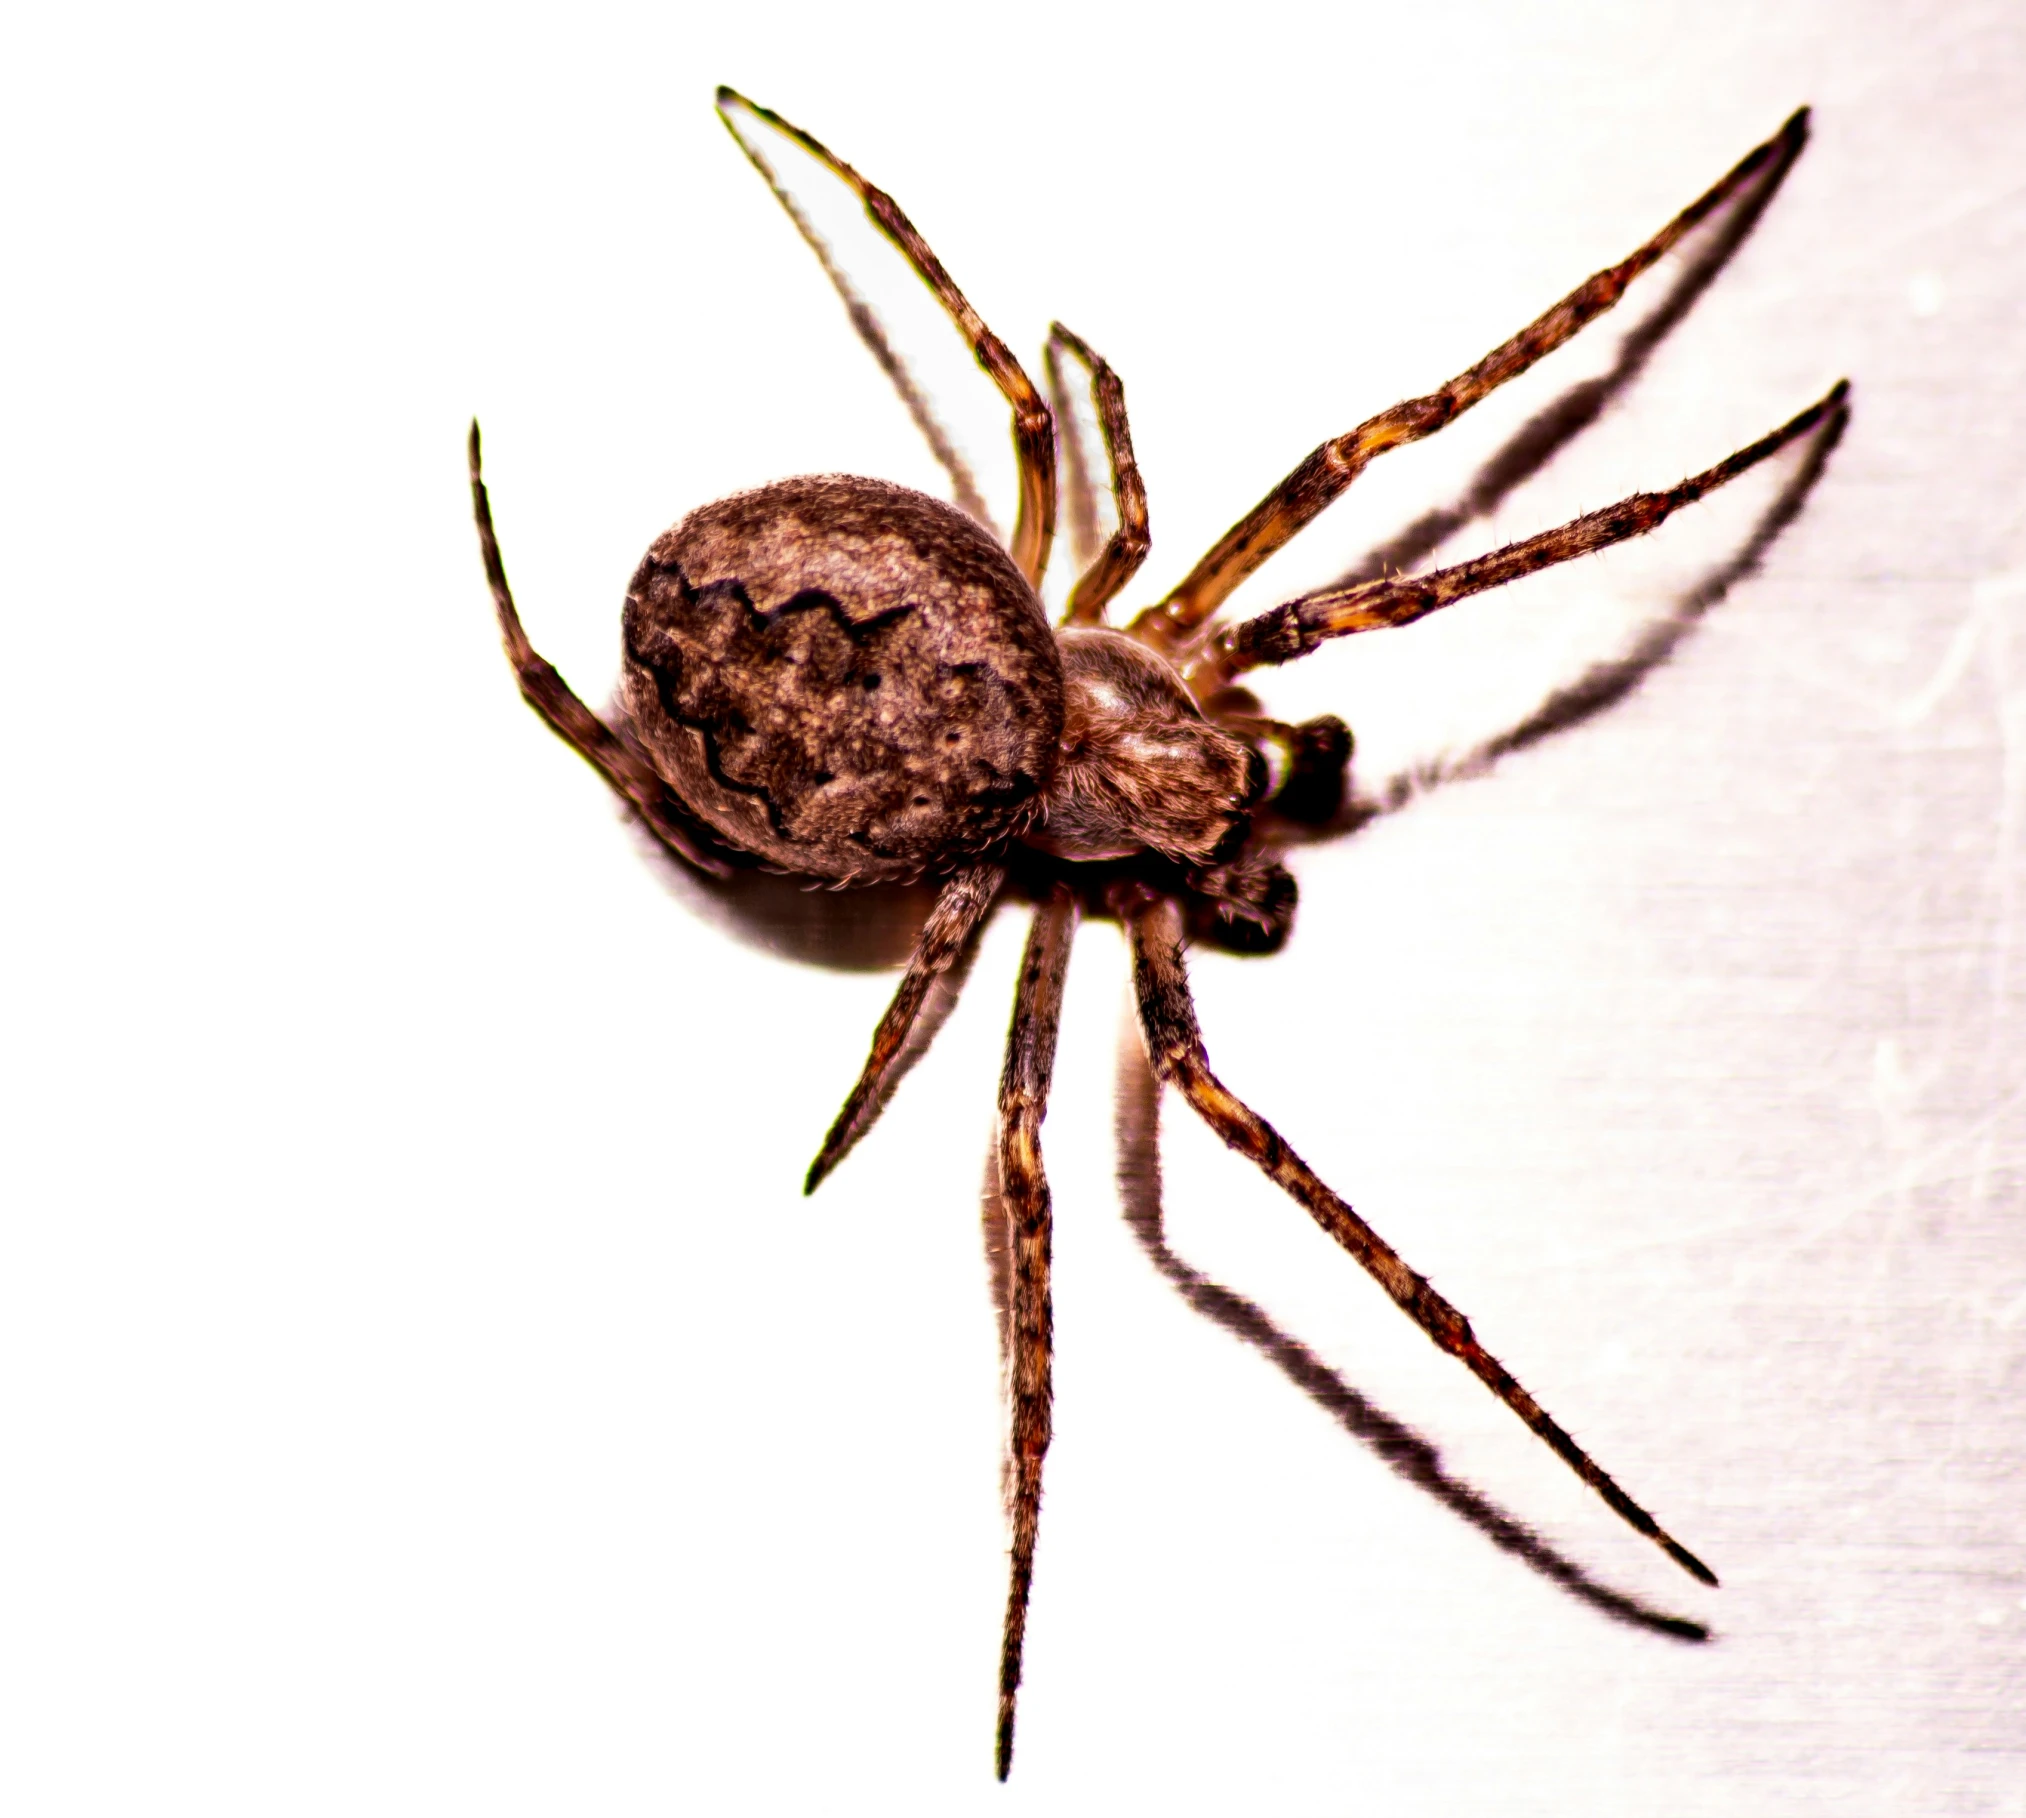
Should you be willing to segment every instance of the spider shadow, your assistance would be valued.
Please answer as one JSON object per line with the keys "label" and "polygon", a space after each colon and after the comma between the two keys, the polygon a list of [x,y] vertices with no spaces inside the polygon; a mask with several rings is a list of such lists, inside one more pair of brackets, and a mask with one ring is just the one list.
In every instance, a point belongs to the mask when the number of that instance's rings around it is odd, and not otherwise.
{"label": "spider shadow", "polygon": [[[666,890],[695,915],[742,944],[791,963],[845,972],[893,971],[905,966],[938,895],[932,881],[829,890],[762,869],[712,838],[707,828],[695,828],[700,841],[728,866],[722,877],[706,874],[674,855],[638,816],[622,805],[619,809],[640,854]],[[982,924],[947,969],[936,975],[879,1090],[873,1115],[878,1117],[937,1037],[962,994],[976,958]],[[612,722],[624,729],[624,718],[616,712]]]}
{"label": "spider shadow", "polygon": [[1386,1467],[1486,1536],[1497,1547],[1575,1599],[1616,1622],[1690,1644],[1707,1643],[1712,1634],[1704,1624],[1654,1608],[1601,1582],[1486,1496],[1445,1469],[1436,1446],[1354,1388],[1257,1304],[1193,1268],[1166,1239],[1159,1146],[1160,1088],[1130,1021],[1120,1045],[1116,1111],[1117,1178],[1125,1220],[1145,1255],[1190,1309],[1258,1352]]}
{"label": "spider shadow", "polygon": [[[747,946],[793,963],[846,972],[898,970],[904,965],[937,897],[934,880],[832,889],[758,868],[753,861],[710,840],[709,845],[729,867],[726,876],[710,876],[676,856],[623,804],[618,810],[632,831],[639,852],[666,890],[699,918]],[[943,994],[937,993],[922,1013],[929,1020]],[[614,712],[611,722],[624,729],[623,716]]]}

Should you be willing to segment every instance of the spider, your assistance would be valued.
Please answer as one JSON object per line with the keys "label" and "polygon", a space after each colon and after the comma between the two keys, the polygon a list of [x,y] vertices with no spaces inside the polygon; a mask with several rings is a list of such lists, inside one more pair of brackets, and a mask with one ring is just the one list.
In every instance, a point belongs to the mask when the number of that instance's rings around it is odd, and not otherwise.
{"label": "spider", "polygon": [[[1779,428],[1674,487],[1631,497],[1490,553],[1432,572],[1350,578],[1236,622],[1218,618],[1227,596],[1387,450],[1431,435],[1610,309],[1633,280],[1724,204],[1777,182],[1806,140],[1806,109],[1623,261],[1598,273],[1459,376],[1320,445],[1234,525],[1167,596],[1116,627],[1107,612],[1149,552],[1149,521],[1119,377],[1083,339],[1054,323],[1044,346],[1045,398],[892,199],[801,129],[724,87],[719,113],[824,264],[864,338],[956,479],[960,507],[881,480],[834,474],[785,479],[699,507],[652,544],[629,585],[623,616],[624,680],[609,720],[589,710],[528,641],[508,588],[471,425],[469,467],[479,541],[506,649],[525,699],[680,860],[715,876],[754,866],[834,888],[932,878],[938,892],[860,1074],[807,1173],[811,1193],[867,1131],[930,1024],[923,1007],[1003,895],[1034,901],[1003,1068],[991,1188],[1010,1419],[1006,1488],[1012,1547],[998,1676],[995,1772],[1009,1773],[1051,1417],[1051,1207],[1040,1147],[1069,948],[1080,915],[1116,919],[1128,936],[1140,1033],[1154,1076],[1298,1203],[1436,1344],[1469,1369],[1624,1520],[1705,1585],[1716,1575],[1617,1485],[1476,1339],[1467,1320],[1212,1072],[1192,1004],[1183,955],[1191,939],[1251,952],[1278,948],[1293,923],[1296,884],[1278,856],[1299,828],[1340,820],[1353,741],[1333,716],[1291,726],[1265,716],[1237,678],[1306,656],[1337,636],[1406,625],[1457,600],[1639,535],[1817,429],[1831,443],[1847,411],[1845,381]],[[898,357],[761,148],[776,133],[845,185],[942,307],[1010,408],[1019,480],[1018,520],[1003,546]],[[1059,625],[1050,625],[1037,594],[1057,526],[1059,421],[1071,532],[1082,566]],[[1071,380],[1085,388],[1108,469],[1115,525],[1102,547]]]}

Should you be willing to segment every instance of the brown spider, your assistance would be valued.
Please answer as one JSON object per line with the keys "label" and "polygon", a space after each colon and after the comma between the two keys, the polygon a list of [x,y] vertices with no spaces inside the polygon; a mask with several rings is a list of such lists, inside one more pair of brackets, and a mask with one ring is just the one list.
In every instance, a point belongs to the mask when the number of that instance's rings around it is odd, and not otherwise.
{"label": "brown spider", "polygon": [[[1044,353],[1055,409],[983,321],[896,204],[803,131],[723,88],[720,114],[825,264],[865,338],[954,476],[968,511],[884,481],[833,474],[784,480],[701,507],[652,544],[627,591],[621,700],[611,725],[591,712],[528,643],[507,586],[471,426],[470,474],[481,546],[508,654],[527,700],[681,860],[714,874],[751,865],[838,887],[938,877],[940,890],[864,1067],[806,1177],[811,1192],[876,1119],[935,981],[959,960],[999,897],[1014,888],[1035,900],[999,1095],[993,1193],[1004,1222],[1002,1332],[1009,1374],[1011,1570],[999,1672],[996,1771],[1008,1774],[1051,1411],[1050,1200],[1039,1151],[1071,935],[1081,913],[1117,918],[1129,934],[1140,1024],[1149,1063],[1233,1149],[1254,1161],[1370,1273],[1435,1344],[1469,1368],[1628,1523],[1706,1585],[1717,1578],[1619,1487],[1475,1339],[1467,1321],[1210,1071],[1183,967],[1188,938],[1259,952],[1279,946],[1292,923],[1296,886],[1276,855],[1299,825],[1331,822],[1343,805],[1351,736],[1334,717],[1292,726],[1266,718],[1235,678],[1306,655],[1336,636],[1406,624],[1458,599],[1642,534],[1821,425],[1832,440],[1845,412],[1846,383],[1765,437],[1672,488],[1631,498],[1438,572],[1348,580],[1231,624],[1215,618],[1227,595],[1388,449],[1429,435],[1574,336],[1696,225],[1762,177],[1775,183],[1806,140],[1805,109],[1626,260],[1599,273],[1456,379],[1322,444],[1227,533],[1168,596],[1114,630],[1105,613],[1149,551],[1148,517],[1118,376],[1079,337],[1055,323]],[[954,322],[1012,409],[1020,503],[1009,547],[980,527],[975,491],[867,310],[751,136],[758,125],[783,135],[849,187]],[[1037,593],[1057,521],[1057,416],[1063,420],[1072,536],[1084,565],[1059,627],[1049,626]],[[1065,359],[1085,374],[1109,469],[1117,528],[1097,551],[1096,510],[1065,379]]]}

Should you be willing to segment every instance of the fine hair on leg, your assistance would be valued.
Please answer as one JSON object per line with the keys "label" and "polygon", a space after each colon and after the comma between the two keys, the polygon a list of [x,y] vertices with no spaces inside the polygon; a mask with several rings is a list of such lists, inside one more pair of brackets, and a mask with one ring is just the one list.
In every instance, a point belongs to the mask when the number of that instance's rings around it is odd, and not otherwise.
{"label": "fine hair on leg", "polygon": [[1440,785],[1482,776],[1505,758],[1591,720],[1629,698],[1653,672],[1667,662],[1705,616],[1747,575],[1797,516],[1824,471],[1848,419],[1847,407],[1833,411],[1807,445],[1805,455],[1741,546],[1640,633],[1626,650],[1596,663],[1550,693],[1521,719],[1465,750],[1398,772],[1350,804],[1349,815],[1355,826],[1399,809]]}
{"label": "fine hair on leg", "polygon": [[719,101],[720,114],[744,154],[764,180],[819,263],[844,306],[852,327],[889,381],[932,454],[948,475],[957,505],[1003,541],[973,473],[878,316],[834,256],[832,250],[794,194],[758,146],[739,131],[723,99]]}
{"label": "fine hair on leg", "polygon": [[[1108,364],[1074,333],[1058,322],[1052,323],[1043,358],[1065,437],[1066,464],[1075,494],[1072,506],[1075,557],[1090,564],[1074,584],[1062,622],[1066,625],[1101,625],[1107,605],[1128,583],[1144,561],[1151,544],[1146,492],[1134,457],[1122,383]],[[1094,495],[1080,433],[1075,430],[1060,361],[1064,349],[1086,368],[1109,468],[1116,527],[1100,552],[1088,556],[1084,550],[1096,547]]]}
{"label": "fine hair on leg", "polygon": [[1135,992],[1148,1059],[1162,1082],[1174,1086],[1226,1145],[1253,1162],[1310,1214],[1319,1226],[1350,1254],[1439,1348],[1461,1361],[1628,1524],[1661,1547],[1676,1563],[1705,1584],[1716,1585],[1716,1575],[1670,1535],[1617,1485],[1476,1339],[1467,1320],[1308,1167],[1264,1120],[1228,1091],[1210,1070],[1189,992],[1183,959],[1181,914],[1173,902],[1164,898],[1126,909],[1131,938]]}
{"label": "fine hair on leg", "polygon": [[1134,632],[1159,646],[1184,646],[1239,584],[1341,494],[1376,455],[1433,434],[1502,385],[1530,368],[1616,304],[1628,286],[1704,219],[1776,161],[1790,160],[1807,135],[1808,109],[1794,114],[1777,135],[1751,152],[1722,179],[1624,260],[1593,275],[1557,304],[1466,371],[1428,395],[1398,404],[1315,449],[1211,549],[1166,599],[1143,612],[1133,623]]}
{"label": "fine hair on leg", "polygon": [[1050,405],[1056,420],[1057,447],[1061,465],[1059,509],[1059,530],[1067,542],[1069,558],[1079,577],[1095,560],[1106,539],[1101,528],[1090,452],[1081,414],[1053,334],[1043,349],[1043,367]]}
{"label": "fine hair on leg", "polygon": [[1778,154],[1734,195],[1727,212],[1672,279],[1660,300],[1625,332],[1609,370],[1577,382],[1527,420],[1489,456],[1465,491],[1449,505],[1429,510],[1349,564],[1331,585],[1344,586],[1414,569],[1463,526],[1489,515],[1519,486],[1539,473],[1569,444],[1598,421],[1607,407],[1639,377],[1654,353],[1684,319],[1754,230],[1804,148],[1805,135],[1783,136]]}
{"label": "fine hair on leg", "polygon": [[1052,1318],[1050,1285],[1051,1205],[1038,1136],[1047,1105],[1066,971],[1076,920],[1076,902],[1066,889],[1058,887],[1036,912],[1024,954],[1000,1088],[997,1180],[1011,1262],[1010,1341],[1008,1346],[1010,1573],[999,1670],[995,1770],[1002,1782],[1009,1774],[1039,1518],[1043,1463],[1051,1435]]}
{"label": "fine hair on leg", "polygon": [[786,136],[850,187],[859,197],[874,225],[905,257],[970,344],[978,360],[1012,409],[1021,498],[1009,551],[1030,584],[1039,587],[1054,530],[1056,499],[1053,413],[1011,351],[983,321],[897,203],[811,136],[779,115],[725,87],[718,88],[716,105],[728,129],[778,195],[783,194],[773,172],[740,129],[738,116],[753,118]]}
{"label": "fine hair on leg", "polygon": [[859,1077],[833,1123],[805,1179],[805,1195],[814,1191],[879,1117],[902,1059],[914,1059],[908,1042],[932,985],[955,964],[996,900],[1007,874],[1001,865],[986,863],[969,866],[948,877],[924,925],[894,997],[876,1027],[870,1051]]}
{"label": "fine hair on leg", "polygon": [[495,604],[504,646],[525,700],[558,736],[584,757],[660,841],[684,861],[719,879],[731,876],[731,868],[706,847],[707,836],[680,814],[664,781],[649,762],[593,713],[531,644],[522,625],[507,580],[482,473],[480,429],[474,419],[468,437],[468,470],[482,559]]}
{"label": "fine hair on leg", "polygon": [[1126,1223],[1149,1260],[1190,1309],[1256,1351],[1348,1434],[1390,1470],[1483,1534],[1492,1544],[1582,1603],[1615,1621],[1679,1641],[1708,1642],[1708,1626],[1654,1607],[1605,1584],[1447,1468],[1436,1446],[1362,1394],[1259,1305],[1196,1269],[1173,1249],[1165,1231],[1159,1145],[1161,1085],[1147,1061],[1143,1040],[1136,1025],[1121,1033],[1115,1125],[1117,1180]]}
{"label": "fine hair on leg", "polygon": [[1458,600],[1650,532],[1677,511],[1735,479],[1826,421],[1839,420],[1846,407],[1849,383],[1841,380],[1822,398],[1777,429],[1711,467],[1662,492],[1636,494],[1556,528],[1457,565],[1420,576],[1383,578],[1305,595],[1218,632],[1188,678],[1199,694],[1214,690],[1245,670],[1296,660],[1332,638],[1405,625]]}

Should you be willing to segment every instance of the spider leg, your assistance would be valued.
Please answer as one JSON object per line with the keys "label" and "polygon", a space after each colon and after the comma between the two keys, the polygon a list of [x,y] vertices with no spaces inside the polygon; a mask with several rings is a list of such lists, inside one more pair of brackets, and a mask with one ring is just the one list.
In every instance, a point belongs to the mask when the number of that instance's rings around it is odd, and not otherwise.
{"label": "spider leg", "polygon": [[1011,1567],[1000,1662],[995,1768],[1002,1782],[1010,1771],[1017,1698],[1039,1516],[1043,1461],[1051,1436],[1052,1317],[1050,1291],[1051,1204],[1038,1136],[1047,1105],[1067,963],[1076,921],[1075,900],[1061,888],[1036,912],[1024,956],[999,1094],[997,1177],[1011,1255],[1010,1338],[1010,1465]]}
{"label": "spider leg", "polygon": [[1160,1087],[1135,1029],[1121,1041],[1115,1123],[1118,1185],[1126,1223],[1154,1267],[1192,1310],[1255,1350],[1389,1469],[1479,1530],[1496,1546],[1574,1597],[1614,1620],[1692,1643],[1710,1639],[1706,1625],[1653,1608],[1592,1578],[1579,1566],[1445,1467],[1436,1446],[1360,1393],[1259,1305],[1197,1270],[1171,1247],[1165,1230],[1159,1150]]}
{"label": "spider leg", "polygon": [[[998,1119],[995,1105],[992,1139],[988,1145],[981,1194],[981,1232],[995,1322],[1001,1377],[1009,1386],[1012,1363],[1012,1292],[1013,1266],[1010,1224],[1000,1175]],[[1002,1460],[1002,1494],[1010,1505],[1012,1494],[1012,1460],[1010,1449]]]}
{"label": "spider leg", "polygon": [[1169,596],[1137,617],[1131,630],[1159,646],[1174,647],[1207,620],[1233,589],[1344,491],[1372,458],[1388,449],[1428,437],[1510,379],[1521,374],[1615,304],[1629,284],[1769,164],[1792,159],[1807,136],[1808,109],[1794,114],[1777,135],[1751,152],[1719,182],[1623,261],[1593,275],[1547,312],[1465,372],[1428,395],[1399,404],[1315,449],[1203,557]]}
{"label": "spider leg", "polygon": [[780,197],[783,190],[763,157],[741,131],[734,115],[743,112],[784,134],[856,192],[871,220],[912,266],[971,345],[978,360],[1011,407],[1020,481],[1020,502],[1009,553],[1030,583],[1039,586],[1054,531],[1056,494],[1053,415],[1010,349],[993,333],[963,295],[931,249],[892,198],[866,180],[814,138],[772,111],[722,86],[717,91],[717,107],[730,132]]}
{"label": "spider leg", "polygon": [[898,1063],[906,1056],[909,1038],[933,983],[955,963],[995,901],[1006,876],[1003,866],[986,863],[971,866],[952,874],[943,886],[919,936],[900,985],[875,1030],[871,1049],[860,1075],[827,1134],[805,1180],[805,1194],[811,1194],[871,1126],[883,1108]]}
{"label": "spider leg", "polygon": [[[1051,324],[1044,361],[1064,444],[1071,494],[1072,547],[1078,562],[1088,564],[1072,590],[1062,623],[1096,625],[1104,623],[1105,608],[1139,569],[1151,546],[1146,494],[1133,454],[1123,388],[1115,372],[1079,337],[1059,322]],[[1108,461],[1117,525],[1101,552],[1096,554],[1096,526],[1093,496],[1082,444],[1067,395],[1059,354],[1065,348],[1087,371]]]}
{"label": "spider leg", "polygon": [[666,785],[654,768],[583,703],[547,661],[534,651],[522,625],[509,589],[482,474],[479,424],[474,420],[468,435],[468,460],[474,512],[484,565],[496,607],[506,653],[515,670],[522,695],[552,730],[591,764],[615,792],[632,807],[651,832],[682,859],[714,877],[729,877],[732,869],[704,847],[702,835],[683,824],[673,810]]}
{"label": "spider leg", "polygon": [[1192,687],[1204,693],[1246,670],[1290,661],[1308,654],[1330,638],[1407,624],[1457,600],[1649,532],[1674,513],[1734,479],[1827,420],[1840,432],[1849,383],[1840,380],[1824,397],[1773,432],[1664,492],[1637,494],[1553,529],[1458,565],[1420,576],[1383,578],[1303,596],[1219,632],[1188,676]]}
{"label": "spider leg", "polygon": [[843,304],[853,328],[895,390],[936,460],[949,476],[957,505],[997,536],[1001,536],[969,466],[874,311],[833,255],[829,246],[768,159],[733,128],[734,135],[748,159],[758,171],[816,258]]}
{"label": "spider leg", "polygon": [[1147,1054],[1160,1080],[1176,1087],[1225,1144],[1257,1164],[1378,1282],[1439,1348],[1459,1359],[1629,1525],[1658,1544],[1679,1565],[1706,1584],[1716,1585],[1716,1576],[1625,1493],[1478,1342],[1465,1318],[1402,1258],[1301,1160],[1266,1122],[1228,1091],[1210,1070],[1190,996],[1183,959],[1180,912],[1171,899],[1129,911],[1136,995]]}
{"label": "spider leg", "polygon": [[1044,372],[1051,407],[1056,419],[1058,446],[1063,469],[1060,511],[1071,560],[1080,574],[1094,562],[1103,543],[1090,461],[1082,424],[1052,334],[1043,351]]}
{"label": "spider leg", "polygon": [[1586,722],[1628,698],[1652,672],[1666,662],[1700,622],[1756,564],[1797,515],[1824,471],[1848,416],[1840,409],[1824,422],[1822,432],[1809,442],[1805,458],[1741,546],[1617,655],[1598,662],[1552,692],[1520,720],[1465,751],[1396,774],[1352,803],[1351,812],[1359,824],[1398,809],[1436,786],[1482,775],[1505,757]]}
{"label": "spider leg", "polygon": [[1802,136],[1782,140],[1780,152],[1736,198],[1722,223],[1671,280],[1666,292],[1641,320],[1627,328],[1609,370],[1578,382],[1524,423],[1489,457],[1465,491],[1450,504],[1431,510],[1365,553],[1331,584],[1345,585],[1419,567],[1443,541],[1470,522],[1488,516],[1518,486],[1544,469],[1564,447],[1598,421],[1607,407],[1637,379],[1659,347],[1687,315],[1756,227],[1802,150]]}

